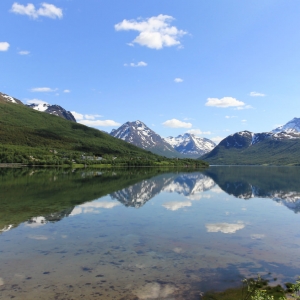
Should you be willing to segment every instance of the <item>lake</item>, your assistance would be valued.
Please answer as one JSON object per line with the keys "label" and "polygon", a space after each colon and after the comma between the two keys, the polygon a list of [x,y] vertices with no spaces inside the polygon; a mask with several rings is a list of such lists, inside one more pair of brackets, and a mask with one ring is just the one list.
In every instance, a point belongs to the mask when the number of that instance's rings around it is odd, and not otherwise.
{"label": "lake", "polygon": [[199,293],[210,290],[221,290],[231,287],[239,286],[243,278],[260,274],[275,284],[294,281],[300,273],[300,167],[241,167],[211,167],[204,171],[188,170],[165,170],[152,168],[101,170],[33,169],[0,169],[0,299],[161,299],[199,299]]}

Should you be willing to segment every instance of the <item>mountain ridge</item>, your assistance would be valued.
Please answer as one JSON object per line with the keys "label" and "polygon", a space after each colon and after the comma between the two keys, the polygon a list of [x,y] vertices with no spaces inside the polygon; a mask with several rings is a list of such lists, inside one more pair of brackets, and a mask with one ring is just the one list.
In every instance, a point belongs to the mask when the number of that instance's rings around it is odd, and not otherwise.
{"label": "mountain ridge", "polygon": [[296,165],[300,165],[300,118],[295,118],[287,123],[269,132],[255,133],[248,131],[242,131],[229,135],[224,139],[210,152],[200,157],[202,159],[214,164],[226,165],[233,164],[267,164],[282,165],[287,164]]}
{"label": "mountain ridge", "polygon": [[137,146],[143,149],[151,151],[151,152],[169,157],[190,158],[197,158],[201,155],[210,151],[216,144],[208,139],[197,137],[195,135],[188,133],[174,137],[163,138],[151,129],[145,124],[139,120],[131,122],[126,122],[117,129],[113,129],[110,134],[115,137],[121,139]]}

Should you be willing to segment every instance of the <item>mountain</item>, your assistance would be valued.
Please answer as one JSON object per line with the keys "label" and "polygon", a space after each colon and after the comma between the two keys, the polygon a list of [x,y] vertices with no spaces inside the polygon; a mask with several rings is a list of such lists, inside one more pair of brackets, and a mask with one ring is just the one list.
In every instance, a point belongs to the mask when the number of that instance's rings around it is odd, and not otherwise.
{"label": "mountain", "polygon": [[286,132],[287,133],[294,133],[299,134],[300,132],[300,118],[295,118],[293,119],[284,125],[281,126],[277,128],[272,131],[274,133]]}
{"label": "mountain", "polygon": [[11,102],[9,103],[22,104],[23,106],[23,103],[19,100],[6,94],[0,92],[0,103]]}
{"label": "mountain", "polygon": [[[33,103],[28,105],[27,106],[38,111],[43,112],[57,116],[58,116],[67,120],[75,122],[77,121],[70,111],[65,110],[65,109],[58,105],[52,105],[44,103],[42,104]],[[3,103],[7,102],[11,103],[24,105],[21,101],[13,97],[6,94],[0,92],[0,103],[2,102]]]}
{"label": "mountain", "polygon": [[[62,118],[58,118],[50,114],[40,112],[23,105],[17,105],[9,99],[7,100],[2,96],[0,104],[0,136],[2,151],[17,151],[19,156],[22,153],[29,153],[39,155],[49,155],[49,149],[55,149],[61,153],[71,151],[94,153],[99,155],[106,154],[120,156],[145,157],[152,158],[156,156],[135,146],[115,138],[96,129],[88,127],[84,125],[68,121]],[[0,150],[0,163],[2,158]]]}
{"label": "mountain", "polygon": [[183,134],[185,135],[180,135],[176,137],[169,137],[165,138],[165,141],[169,143],[175,150],[184,155],[192,158],[196,158],[209,152],[217,145],[212,141],[208,139],[204,138],[196,137],[195,135],[188,133]]}
{"label": "mountain", "polygon": [[58,116],[67,120],[74,122],[76,122],[76,120],[72,113],[71,112],[66,110],[60,106],[58,105],[52,105],[44,103],[42,104],[36,104],[34,103],[27,106],[38,111],[47,113],[53,115]]}
{"label": "mountain", "polygon": [[269,132],[255,133],[248,131],[242,131],[231,135],[222,140],[212,151],[202,156],[200,158],[212,164],[225,165],[247,164],[250,165],[262,164],[281,165],[299,165],[300,161],[300,118],[295,118],[286,124],[275,129]]}
{"label": "mountain", "polygon": [[114,137],[125,141],[138,147],[143,149],[148,150],[156,154],[161,155],[168,157],[182,157],[182,155],[175,150],[173,148],[170,144],[166,142],[163,138],[148,127],[142,122],[138,120],[133,122],[127,122],[117,129],[113,129],[110,134],[110,135]]}

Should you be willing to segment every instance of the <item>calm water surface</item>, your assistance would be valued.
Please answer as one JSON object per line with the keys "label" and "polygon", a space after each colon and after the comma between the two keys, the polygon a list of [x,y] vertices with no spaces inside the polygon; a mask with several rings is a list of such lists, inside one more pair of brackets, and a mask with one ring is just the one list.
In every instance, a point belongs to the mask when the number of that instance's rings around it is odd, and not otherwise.
{"label": "calm water surface", "polygon": [[243,277],[261,274],[276,284],[295,280],[300,273],[300,168],[274,167],[212,167],[204,172],[190,171],[165,172],[154,169],[139,169],[99,171],[75,170],[36,170],[30,169],[0,170],[0,299],[169,299],[199,299],[199,293],[209,290],[218,290],[239,285]]}

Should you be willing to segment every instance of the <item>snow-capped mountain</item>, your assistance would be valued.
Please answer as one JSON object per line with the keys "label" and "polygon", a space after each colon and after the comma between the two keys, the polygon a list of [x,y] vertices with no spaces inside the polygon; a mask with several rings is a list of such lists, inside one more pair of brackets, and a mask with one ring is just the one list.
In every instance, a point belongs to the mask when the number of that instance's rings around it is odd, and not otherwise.
{"label": "snow-capped mountain", "polygon": [[[70,121],[76,122],[75,118],[70,111],[65,110],[65,109],[58,105],[52,105],[45,103],[39,104],[41,103],[35,103],[27,105],[27,106],[34,109],[38,111],[45,112],[49,114],[55,115]],[[11,103],[24,105],[21,101],[9,95],[0,92],[0,102],[9,102]]]}
{"label": "snow-capped mountain", "polygon": [[206,160],[210,163],[226,165],[231,164],[299,164],[300,150],[300,118],[295,118],[284,125],[269,132],[255,133],[248,131],[242,131],[230,135],[224,139],[210,152],[202,156],[201,159]]}
{"label": "snow-capped mountain", "polygon": [[146,204],[146,202],[153,198],[155,196],[162,192],[175,193],[186,196],[187,198],[192,200],[196,200],[201,198],[201,193],[209,190],[215,186],[215,182],[208,176],[206,176],[201,173],[187,173],[178,175],[174,174],[166,174],[160,175],[150,179],[144,180],[136,184],[118,191],[111,194],[111,198],[117,200],[127,207],[132,207],[139,208]]}
{"label": "snow-capped mountain", "polygon": [[227,137],[221,141],[219,145],[225,146],[227,148],[246,148],[261,142],[267,139],[277,140],[292,139],[300,139],[300,118],[295,118],[284,125],[283,125],[269,132],[255,133],[248,131],[243,131],[232,134]]}
{"label": "snow-capped mountain", "polygon": [[0,92],[0,102],[9,102],[17,104],[22,104],[23,106],[23,103],[19,100],[6,94]]}
{"label": "snow-capped mountain", "polygon": [[194,135],[188,133],[174,137],[163,138],[148,127],[144,123],[140,121],[136,121],[134,122],[127,122],[117,129],[113,129],[110,134],[114,137],[124,140],[141,148],[148,150],[157,154],[162,155],[169,157],[183,157],[196,158],[212,150],[216,146],[214,142],[210,141],[209,139],[197,137]]}
{"label": "snow-capped mountain", "polygon": [[289,133],[292,132],[296,133],[300,133],[300,118],[295,118],[293,119],[284,125],[281,126],[271,131],[274,133],[285,132]]}
{"label": "snow-capped mountain", "polygon": [[58,105],[52,105],[44,103],[42,104],[38,103],[34,103],[29,105],[28,106],[38,111],[43,112],[50,114],[55,115],[70,121],[76,122],[76,120],[72,113],[69,111],[65,110],[65,109]]}
{"label": "snow-capped mountain", "polygon": [[224,139],[218,144],[221,146],[223,146],[228,149],[231,148],[239,148],[237,149],[245,148],[249,147],[252,143],[254,137],[254,133],[253,133],[249,131],[241,131],[230,135]]}
{"label": "snow-capped mountain", "polygon": [[110,134],[112,136],[123,140],[136,146],[150,151],[157,154],[162,155],[169,157],[177,157],[181,155],[159,135],[152,130],[148,127],[142,122],[138,120],[133,122],[127,122],[117,129],[113,129]]}
{"label": "snow-capped mountain", "polygon": [[216,145],[214,142],[206,138],[196,137],[195,135],[188,133],[183,134],[185,135],[180,135],[176,137],[169,137],[165,138],[165,141],[169,143],[175,150],[182,154],[192,157],[196,158],[202,155],[211,151]]}

